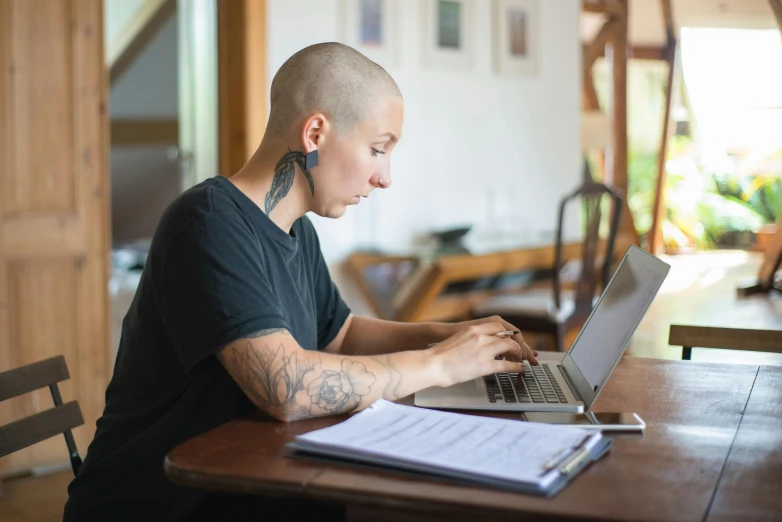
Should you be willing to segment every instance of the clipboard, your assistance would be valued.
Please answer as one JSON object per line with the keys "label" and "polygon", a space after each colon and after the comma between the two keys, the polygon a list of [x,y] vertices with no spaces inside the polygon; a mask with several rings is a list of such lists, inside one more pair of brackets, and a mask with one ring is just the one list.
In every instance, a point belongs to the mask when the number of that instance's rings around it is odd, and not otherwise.
{"label": "clipboard", "polygon": [[[335,463],[409,472],[422,476],[447,478],[463,483],[468,483],[548,497],[556,495],[569,482],[591,463],[601,458],[610,451],[611,441],[600,434],[569,427],[554,427],[546,425],[533,425],[505,419],[496,419],[404,406],[384,401],[379,401],[370,408],[337,425],[299,436],[286,446],[290,451],[288,457],[313,459]],[[411,437],[403,443],[424,444],[432,442],[423,438],[432,434],[425,423],[463,429],[470,426],[469,436],[480,438],[486,433],[507,428],[507,435],[529,434],[532,440],[545,440],[538,437],[546,433],[557,435],[561,444],[556,448],[549,443],[546,449],[548,457],[544,463],[534,463],[534,468],[522,459],[517,463],[511,462],[495,466],[487,465],[469,466],[462,462],[405,452],[397,437]],[[414,429],[420,429],[420,433],[403,432],[404,422]],[[527,452],[534,453],[534,448],[526,448]],[[376,419],[370,417],[381,410]],[[506,453],[513,453],[513,448],[509,448]],[[501,454],[497,454],[499,460],[503,460]]]}

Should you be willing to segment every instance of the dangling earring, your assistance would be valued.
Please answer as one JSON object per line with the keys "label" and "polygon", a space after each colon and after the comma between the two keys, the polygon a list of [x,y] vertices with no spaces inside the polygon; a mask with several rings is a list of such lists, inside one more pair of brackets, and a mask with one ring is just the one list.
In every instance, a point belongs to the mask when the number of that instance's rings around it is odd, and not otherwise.
{"label": "dangling earring", "polygon": [[318,156],[318,150],[316,149],[306,154],[304,160],[304,169],[308,171],[309,170],[317,166],[319,157]]}

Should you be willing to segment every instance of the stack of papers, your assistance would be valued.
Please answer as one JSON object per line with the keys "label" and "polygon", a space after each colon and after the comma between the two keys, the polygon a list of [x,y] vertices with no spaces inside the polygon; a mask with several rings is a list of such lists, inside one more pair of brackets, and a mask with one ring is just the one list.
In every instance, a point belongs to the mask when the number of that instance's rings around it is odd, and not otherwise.
{"label": "stack of papers", "polygon": [[400,405],[384,400],[379,400],[369,408],[339,424],[298,436],[288,446],[296,452],[331,457],[432,474],[549,496],[556,494],[568,481],[591,462],[598,459],[610,449],[610,440],[597,433],[575,427],[541,424],[460,414]]}

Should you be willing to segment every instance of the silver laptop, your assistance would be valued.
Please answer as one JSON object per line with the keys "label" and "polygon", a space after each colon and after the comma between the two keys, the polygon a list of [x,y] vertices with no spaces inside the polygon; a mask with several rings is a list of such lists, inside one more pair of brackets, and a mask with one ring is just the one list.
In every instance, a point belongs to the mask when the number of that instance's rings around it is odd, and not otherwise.
{"label": "silver laptop", "polygon": [[415,393],[415,406],[445,409],[561,412],[582,412],[591,406],[627,347],[632,336],[668,274],[670,266],[636,246],[631,246],[628,250],[569,351],[557,362],[541,362],[536,366],[527,365],[524,373],[497,373],[448,387],[431,387]]}

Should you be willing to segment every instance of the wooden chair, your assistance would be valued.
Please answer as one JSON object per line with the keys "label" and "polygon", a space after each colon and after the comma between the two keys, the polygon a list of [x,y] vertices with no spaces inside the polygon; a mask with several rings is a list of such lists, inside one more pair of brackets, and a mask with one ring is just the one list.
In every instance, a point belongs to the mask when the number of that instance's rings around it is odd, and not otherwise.
{"label": "wooden chair", "polygon": [[[530,290],[522,293],[502,295],[486,299],[472,310],[473,319],[499,315],[523,331],[554,335],[557,349],[564,352],[564,339],[570,329],[582,325],[593,308],[600,278],[600,289],[604,288],[610,278],[613,264],[613,254],[623,201],[622,195],[615,189],[594,181],[585,162],[583,184],[576,190],[564,198],[560,204],[555,249],[555,259],[553,274],[553,287],[539,290]],[[569,202],[583,201],[584,221],[584,236],[580,261],[580,274],[576,280],[574,290],[563,291],[561,278],[563,240],[562,236],[565,210]],[[610,222],[607,241],[603,243],[600,238],[602,203],[606,196],[611,203]],[[600,255],[600,245],[605,244],[605,251]]]}
{"label": "wooden chair", "polygon": [[669,332],[669,344],[673,346],[682,346],[682,360],[691,360],[692,348],[714,348],[761,352],[782,353],[782,330],[765,330],[679,325],[671,325]]}
{"label": "wooden chair", "polygon": [[59,434],[64,434],[74,475],[78,472],[82,462],[77,450],[71,430],[84,423],[81,411],[77,402],[73,401],[63,404],[57,383],[70,378],[64,356],[58,356],[18,368],[0,373],[0,402],[48,386],[51,392],[55,407],[0,427],[0,457],[4,456]]}

